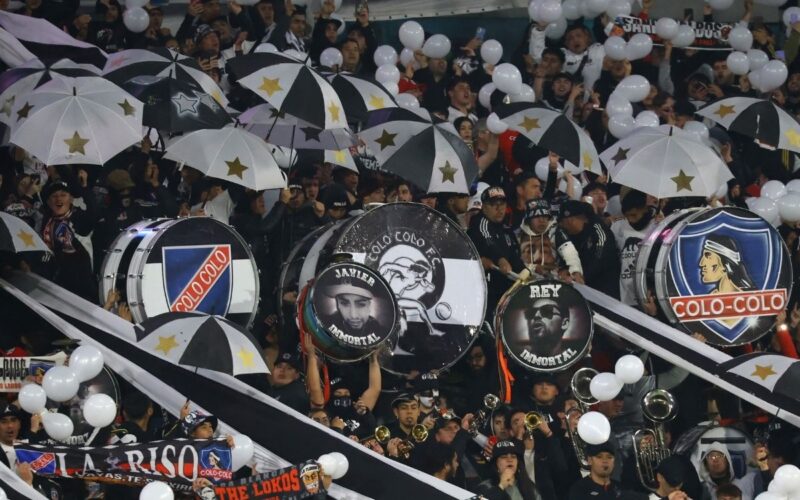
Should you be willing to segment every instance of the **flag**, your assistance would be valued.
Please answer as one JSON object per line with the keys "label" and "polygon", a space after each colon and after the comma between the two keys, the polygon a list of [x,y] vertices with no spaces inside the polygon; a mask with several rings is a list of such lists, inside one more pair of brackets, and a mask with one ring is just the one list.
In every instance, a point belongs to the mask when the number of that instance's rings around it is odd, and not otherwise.
{"label": "flag", "polygon": [[720,377],[738,386],[755,394],[767,392],[775,397],[782,408],[800,413],[800,360],[776,354],[760,352],[736,357],[718,366],[717,372]]}
{"label": "flag", "polygon": [[9,500],[46,500],[46,497],[41,494],[32,487],[23,481],[18,475],[2,462],[0,462],[0,486]]}

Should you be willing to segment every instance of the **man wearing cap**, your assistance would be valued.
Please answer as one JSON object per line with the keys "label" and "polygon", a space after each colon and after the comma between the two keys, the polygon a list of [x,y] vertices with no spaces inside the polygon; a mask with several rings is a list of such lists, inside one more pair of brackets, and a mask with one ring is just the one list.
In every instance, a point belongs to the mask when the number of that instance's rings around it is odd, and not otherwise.
{"label": "man wearing cap", "polygon": [[589,468],[589,475],[577,481],[570,489],[569,500],[583,500],[590,499],[595,500],[616,499],[622,494],[619,486],[611,477],[615,461],[614,448],[609,442],[597,445],[587,445],[585,449]]}
{"label": "man wearing cap", "polygon": [[344,334],[365,338],[380,328],[380,324],[372,315],[373,293],[362,280],[355,279],[342,281],[325,289],[326,296],[334,298],[336,305],[336,312],[325,319],[326,324],[333,325],[340,327]]}
{"label": "man wearing cap", "polygon": [[326,215],[334,221],[340,220],[346,217],[349,210],[350,204],[348,196],[344,187],[338,184],[327,185],[321,195],[321,202],[325,205]]}
{"label": "man wearing cap", "polygon": [[392,438],[399,438],[405,440],[412,440],[411,435],[412,428],[417,424],[420,413],[419,402],[410,393],[402,393],[395,397],[391,404],[395,416],[397,420],[388,425]]}
{"label": "man wearing cap", "polygon": [[461,227],[465,227],[463,223],[464,214],[467,212],[470,198],[468,194],[460,193],[439,193],[437,201],[438,210],[452,221]]}
{"label": "man wearing cap", "polygon": [[659,500],[663,498],[669,498],[671,499],[676,497],[675,492],[682,492],[682,487],[685,480],[685,476],[684,465],[678,457],[674,456],[669,456],[661,461],[656,468],[656,477],[658,484],[657,491],[650,494],[649,500]]}
{"label": "man wearing cap", "polygon": [[282,352],[276,361],[270,376],[271,390],[267,393],[273,398],[303,414],[307,414],[309,409],[309,398],[303,380],[301,380],[302,363],[299,357],[290,352]]}
{"label": "man wearing cap", "polygon": [[491,478],[479,484],[478,492],[491,500],[500,499],[523,500],[540,498],[535,485],[524,472],[524,463],[522,457],[522,451],[513,440],[501,440],[493,446],[491,461]]}
{"label": "man wearing cap", "polygon": [[14,471],[17,464],[16,454],[14,450],[14,446],[17,442],[21,429],[21,420],[24,414],[21,409],[12,404],[6,404],[0,413],[0,444],[3,452],[0,456],[0,461]]}
{"label": "man wearing cap", "polygon": [[620,263],[617,247],[612,234],[594,215],[592,207],[586,203],[574,200],[570,200],[562,204],[558,217],[560,229],[556,236],[556,243],[559,247],[569,240],[574,244],[578,252],[583,270],[583,277],[587,285],[615,298],[619,298],[619,285]]}
{"label": "man wearing cap", "polygon": [[526,267],[537,274],[544,276],[558,277],[560,268],[565,267],[572,278],[581,283],[583,282],[583,272],[578,253],[573,243],[566,238],[556,251],[555,235],[558,230],[555,220],[552,216],[550,203],[544,199],[540,198],[528,201],[525,219],[520,227],[520,249],[521,257]]}
{"label": "man wearing cap", "polygon": [[637,299],[635,293],[635,270],[639,247],[643,238],[657,222],[655,217],[656,213],[655,209],[647,205],[647,196],[643,193],[632,189],[622,197],[621,205],[624,218],[616,221],[610,227],[615,239],[617,247],[620,251],[621,273],[619,279],[620,299],[623,303],[633,306],[637,306]]}

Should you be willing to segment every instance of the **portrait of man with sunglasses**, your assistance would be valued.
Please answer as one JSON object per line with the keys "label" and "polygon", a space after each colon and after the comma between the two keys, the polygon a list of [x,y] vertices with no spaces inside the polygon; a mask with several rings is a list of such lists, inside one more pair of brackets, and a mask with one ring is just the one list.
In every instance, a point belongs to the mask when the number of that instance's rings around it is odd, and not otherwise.
{"label": "portrait of man with sunglasses", "polygon": [[551,298],[543,297],[533,302],[525,312],[525,317],[527,321],[527,340],[523,335],[518,338],[529,345],[529,351],[537,356],[555,356],[563,350],[562,339],[569,328],[570,320],[568,308],[561,310],[558,302]]}

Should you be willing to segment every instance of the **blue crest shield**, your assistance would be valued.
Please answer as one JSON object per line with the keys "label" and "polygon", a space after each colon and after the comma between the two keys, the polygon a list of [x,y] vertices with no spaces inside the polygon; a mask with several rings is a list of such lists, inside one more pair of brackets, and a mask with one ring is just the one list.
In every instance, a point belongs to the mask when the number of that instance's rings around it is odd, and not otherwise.
{"label": "blue crest shield", "polygon": [[200,452],[200,464],[202,469],[214,469],[231,470],[232,464],[232,457],[230,447],[218,445],[213,445],[202,449]]}
{"label": "blue crest shield", "polygon": [[[232,265],[230,245],[198,245],[194,246],[162,247],[163,263],[164,289],[172,311],[195,311],[213,315],[226,315],[230,306],[232,290]],[[227,254],[227,260],[218,256]]]}

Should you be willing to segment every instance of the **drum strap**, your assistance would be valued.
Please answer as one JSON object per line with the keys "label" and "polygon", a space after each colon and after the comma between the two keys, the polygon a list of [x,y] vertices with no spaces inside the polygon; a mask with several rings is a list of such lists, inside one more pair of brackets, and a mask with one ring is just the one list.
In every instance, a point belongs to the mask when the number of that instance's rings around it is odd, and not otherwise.
{"label": "drum strap", "polygon": [[512,391],[512,387],[515,380],[511,372],[508,367],[508,363],[504,351],[504,349],[500,335],[497,335],[497,345],[496,349],[498,358],[498,362],[500,381],[500,396],[504,403],[509,404],[511,401]]}

